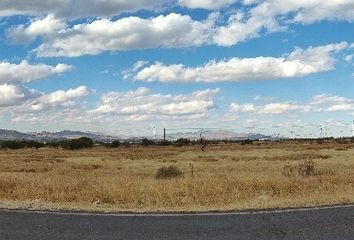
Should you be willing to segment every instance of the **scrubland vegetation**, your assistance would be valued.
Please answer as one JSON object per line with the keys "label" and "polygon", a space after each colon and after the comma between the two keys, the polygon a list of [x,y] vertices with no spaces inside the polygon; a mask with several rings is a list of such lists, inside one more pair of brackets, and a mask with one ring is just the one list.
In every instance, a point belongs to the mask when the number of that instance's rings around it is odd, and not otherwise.
{"label": "scrubland vegetation", "polygon": [[157,146],[146,140],[139,145],[125,145],[117,142],[108,146],[94,146],[86,140],[87,148],[73,151],[68,149],[77,149],[60,144],[56,148],[45,146],[13,150],[3,147],[0,151],[0,207],[42,209],[70,209],[96,211],[179,211],[236,210],[258,208],[278,208],[348,203],[354,203],[354,144],[349,142],[332,141],[322,142],[258,142],[210,144],[205,147],[182,140],[177,145]]}

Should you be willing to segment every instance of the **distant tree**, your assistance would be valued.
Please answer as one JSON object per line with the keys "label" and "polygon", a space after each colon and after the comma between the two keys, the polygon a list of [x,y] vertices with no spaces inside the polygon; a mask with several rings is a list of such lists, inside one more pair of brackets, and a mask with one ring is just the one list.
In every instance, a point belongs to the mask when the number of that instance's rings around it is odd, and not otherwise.
{"label": "distant tree", "polygon": [[60,144],[63,149],[76,150],[86,148],[90,148],[94,146],[94,143],[92,139],[86,137],[82,137],[78,139],[66,140],[62,141],[61,144]]}
{"label": "distant tree", "polygon": [[146,138],[145,138],[143,139],[142,140],[141,145],[144,146],[148,146],[156,144],[152,141]]}
{"label": "distant tree", "polygon": [[30,148],[35,148],[37,149],[44,146],[44,144],[40,142],[36,141],[16,140],[6,140],[8,141],[3,141],[0,143],[0,147],[3,149],[13,149]]}
{"label": "distant tree", "polygon": [[118,148],[121,144],[119,140],[115,140],[109,144],[109,147],[116,148]]}
{"label": "distant tree", "polygon": [[181,138],[177,139],[175,143],[176,143],[177,146],[187,146],[191,144],[191,141],[189,139],[185,138]]}
{"label": "distant tree", "polygon": [[253,144],[254,141],[250,139],[246,139],[241,141],[241,145],[244,145]]}
{"label": "distant tree", "polygon": [[4,149],[20,149],[25,147],[25,145],[23,141],[8,140],[6,141],[2,141],[1,144],[1,148]]}

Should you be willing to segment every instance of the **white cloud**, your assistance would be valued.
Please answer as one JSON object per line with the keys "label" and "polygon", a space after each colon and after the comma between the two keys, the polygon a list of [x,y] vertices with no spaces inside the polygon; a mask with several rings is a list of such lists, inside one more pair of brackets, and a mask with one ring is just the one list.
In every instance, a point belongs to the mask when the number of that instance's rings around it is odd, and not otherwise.
{"label": "white cloud", "polygon": [[350,54],[350,55],[345,56],[345,61],[349,62],[347,63],[352,63],[353,62],[354,54]]}
{"label": "white cloud", "polygon": [[[31,23],[13,28],[8,31],[8,37],[14,42],[27,42],[41,35],[43,43],[35,51],[39,57],[57,57],[61,56],[74,57],[99,54],[106,51],[121,51],[162,47],[167,48],[195,47],[207,45],[231,46],[243,41],[260,36],[261,34],[287,30],[291,25],[299,23],[304,24],[310,24],[317,21],[328,20],[334,21],[339,20],[354,21],[354,4],[353,0],[324,1],[320,0],[298,1],[282,0],[264,0],[262,1],[243,1],[244,7],[231,11],[227,23],[223,23],[224,16],[213,12],[205,21],[192,20],[191,16],[172,13],[146,19],[139,17],[123,17],[117,20],[107,19],[97,19],[92,21],[65,27],[66,23],[60,19],[68,17],[59,11],[50,11],[48,16],[43,19],[34,19]],[[69,10],[75,9],[76,13],[69,13],[69,15],[88,16],[101,16],[115,15],[111,12],[119,13],[113,9],[130,9],[129,5],[139,9],[150,0],[136,0],[127,2],[114,0],[104,0],[91,4],[81,3],[85,0],[76,0],[75,3],[82,6],[76,9],[71,6]],[[216,9],[236,2],[236,0],[204,1],[195,0],[191,1],[179,0],[180,5],[192,8]],[[151,2],[149,6],[153,9],[163,1]],[[66,0],[58,5],[67,5]],[[172,4],[172,0],[164,4]],[[54,15],[60,18],[56,19]]]}
{"label": "white cloud", "polygon": [[319,21],[326,20],[337,20],[354,21],[354,0],[335,0],[331,1],[315,0],[300,1],[286,0],[264,0],[262,1],[243,1],[246,5],[251,3],[256,5],[249,10],[242,10],[230,16],[228,24],[217,29],[217,33],[214,38],[215,43],[224,46],[230,46],[249,39],[257,37],[260,35],[262,30],[266,30],[268,32],[274,32],[286,30],[289,25],[295,23],[308,24]]}
{"label": "white cloud", "polygon": [[332,106],[327,109],[328,112],[345,111],[349,111],[354,110],[354,102],[350,104],[336,104]]}
{"label": "white cloud", "polygon": [[253,100],[258,101],[272,101],[278,98],[276,97],[268,97],[260,95],[258,95],[254,97]]}
{"label": "white cloud", "polygon": [[[95,108],[91,108],[81,99],[92,92],[83,86],[78,88],[65,91],[61,90],[52,93],[42,94],[38,97],[27,101],[21,105],[5,108],[6,111],[11,113],[11,121],[16,123],[47,124],[58,126],[82,126],[83,122],[86,127],[91,125],[96,129],[103,125],[106,132],[108,127],[118,128],[131,127],[138,129],[142,128],[146,130],[146,126],[153,124],[165,124],[170,127],[174,126],[179,127],[182,125],[197,124],[202,119],[216,120],[212,116],[216,109],[215,98],[220,89],[208,89],[185,94],[167,94],[153,93],[149,89],[141,87],[135,90],[123,92],[111,92],[103,94],[100,101]],[[139,132],[133,132],[136,134],[142,134]],[[138,121],[142,125],[137,125]]]}
{"label": "white cloud", "polygon": [[69,65],[63,64],[57,64],[56,66],[52,66],[44,64],[40,64],[30,65],[27,61],[23,61],[19,64],[15,64],[4,61],[0,63],[0,84],[6,84],[4,83],[12,84],[27,83],[42,79],[50,76],[66,72],[71,70],[73,68]]}
{"label": "white cloud", "polygon": [[277,58],[273,57],[237,58],[232,58],[228,60],[218,61],[211,61],[201,66],[193,68],[181,64],[165,65],[159,62],[156,63],[139,70],[133,77],[133,79],[143,81],[178,82],[218,82],[231,81],[235,82],[244,81],[257,80],[276,79],[298,77],[320,72],[324,72],[334,69],[335,60],[333,54],[346,48],[348,44],[344,42],[337,44],[333,44],[317,47],[311,47],[305,50],[298,48],[286,56]]}
{"label": "white cloud", "polygon": [[42,93],[32,89],[28,89],[21,86],[9,85],[0,85],[0,115],[8,114],[11,122],[22,122],[37,124],[50,124],[59,125],[63,123],[67,123],[70,124],[75,121],[81,122],[81,123],[90,121],[87,113],[84,108],[85,102],[82,101],[82,98],[88,95],[92,92],[87,87],[83,86],[67,90],[60,90],[49,93]]}
{"label": "white cloud", "polygon": [[42,36],[43,37],[48,37],[53,34],[55,34],[60,30],[65,29],[66,23],[64,20],[55,18],[54,14],[51,14],[44,18],[40,19],[32,20],[28,26],[22,25],[17,26],[8,30],[7,35],[9,39],[13,42],[18,43],[23,43],[27,42],[32,41],[38,37]]}
{"label": "white cloud", "polygon": [[91,111],[94,114],[112,114],[118,116],[128,116],[133,119],[136,120],[144,119],[158,116],[161,117],[188,117],[199,116],[200,114],[204,114],[216,108],[214,100],[215,95],[219,92],[219,89],[209,89],[201,91],[196,91],[190,94],[185,94],[173,95],[169,94],[165,95],[151,93],[149,89],[145,88],[138,88],[137,90],[126,92],[112,92],[105,94],[101,97],[101,103],[97,108]]}
{"label": "white cloud", "polygon": [[278,102],[270,103],[262,105],[256,105],[252,103],[248,103],[240,104],[234,102],[230,104],[229,109],[229,113],[252,113],[268,115],[278,115],[285,114],[290,112],[299,113],[322,112],[350,111],[354,110],[354,100],[348,98],[323,94],[313,96],[309,102],[304,104],[300,104],[295,102]]}
{"label": "white cloud", "polygon": [[277,115],[286,113],[292,111],[298,110],[305,111],[307,106],[303,106],[291,103],[285,102],[280,102],[278,103],[271,103],[259,106],[257,106],[252,103],[241,104],[235,103],[231,103],[229,108],[229,112],[233,112],[235,113],[239,112],[244,113],[253,113],[271,115]]}
{"label": "white cloud", "polygon": [[303,109],[303,107],[295,104],[289,103],[272,103],[264,105],[261,109],[259,109],[258,113],[263,114],[269,114],[274,115],[287,113],[287,112],[296,110]]}
{"label": "white cloud", "polygon": [[[232,11],[226,24],[222,25],[224,16],[212,13],[210,17],[204,21],[193,20],[190,16],[173,13],[165,16],[159,16],[147,19],[136,17],[124,17],[117,20],[103,19],[94,20],[88,23],[76,24],[71,27],[64,28],[66,23],[61,19],[73,17],[106,16],[116,15],[123,11],[133,11],[141,9],[155,9],[162,5],[173,6],[174,1],[134,0],[130,1],[116,0],[107,0],[95,1],[88,4],[86,0],[64,0],[43,2],[38,0],[25,3],[19,0],[6,0],[0,2],[0,15],[27,14],[41,15],[49,14],[46,18],[33,20],[27,26],[21,25],[9,30],[8,36],[14,42],[23,42],[30,41],[39,36],[43,37],[43,42],[36,50],[38,56],[49,57],[55,57],[62,56],[75,57],[83,55],[93,55],[108,51],[121,51],[137,49],[156,48],[162,47],[166,48],[195,47],[205,45],[231,46],[243,41],[257,37],[266,32],[284,31],[294,24],[310,24],[314,22],[325,20],[335,21],[342,20],[350,22],[354,20],[354,0],[336,0],[332,1],[312,0],[304,1],[278,0],[242,1],[243,7]],[[203,1],[197,0],[179,0],[179,5],[195,8],[217,9],[233,4],[236,0]],[[60,18],[55,20],[54,15]]]}
{"label": "white cloud", "polygon": [[124,0],[98,0],[100,1],[92,0],[36,0],[27,1],[19,0],[2,0],[0,3],[0,16],[23,15],[40,15],[54,13],[60,17],[75,18],[94,16],[109,16],[116,15],[123,12],[133,12],[142,9],[148,9],[152,10],[158,8],[163,5],[167,1],[157,0],[132,0],[128,1]]}
{"label": "white cloud", "polygon": [[128,79],[132,77],[134,74],[135,73],[139,70],[144,66],[148,64],[150,62],[146,61],[137,61],[132,67],[126,70],[122,71],[122,74],[124,79]]}
{"label": "white cloud", "polygon": [[43,111],[48,109],[52,109],[58,106],[70,106],[71,104],[71,100],[74,99],[81,98],[90,94],[90,93],[89,89],[85,86],[81,86],[79,87],[74,89],[70,89],[66,91],[62,90],[60,90],[53,92],[49,94],[45,94],[33,101],[28,104],[28,110],[31,112],[36,112]]}
{"label": "white cloud", "polygon": [[3,84],[4,85],[0,85],[0,107],[7,107],[21,104],[29,99],[31,99],[36,97],[40,94],[38,92],[34,90],[30,90],[25,88],[13,85]]}
{"label": "white cloud", "polygon": [[256,111],[256,109],[255,105],[251,103],[243,104],[231,103],[229,110],[231,112],[236,112],[251,113]]}
{"label": "white cloud", "polygon": [[312,97],[310,104],[313,105],[330,104],[345,104],[353,102],[354,101],[348,98],[338,96],[334,96],[325,94],[319,94],[321,95],[316,95]]}
{"label": "white cloud", "polygon": [[230,5],[231,5],[239,0],[178,0],[178,4],[185,7],[192,8],[201,8],[210,10],[214,10],[229,6]]}
{"label": "white cloud", "polygon": [[155,48],[162,47],[168,48],[198,46],[208,43],[210,39],[211,20],[207,20],[203,22],[192,20],[190,16],[171,13],[165,16],[161,15],[153,18],[145,19],[138,17],[128,17],[119,19],[115,21],[107,19],[96,20],[90,23],[77,24],[70,28],[57,32],[53,38],[48,38],[35,50],[39,56],[46,57],[55,57],[62,56],[75,57],[83,55],[93,55],[101,53],[105,51],[121,51],[137,49]]}

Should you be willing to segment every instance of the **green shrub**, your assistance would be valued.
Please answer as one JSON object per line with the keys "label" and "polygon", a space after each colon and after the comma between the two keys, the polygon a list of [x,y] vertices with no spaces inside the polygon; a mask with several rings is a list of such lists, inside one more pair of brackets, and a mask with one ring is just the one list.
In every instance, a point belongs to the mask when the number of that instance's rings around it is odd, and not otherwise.
{"label": "green shrub", "polygon": [[143,138],[141,142],[142,147],[143,146],[148,146],[156,144],[155,143],[155,142],[150,140],[146,138]]}
{"label": "green shrub", "polygon": [[31,141],[21,140],[23,141],[15,140],[6,140],[8,141],[3,141],[0,143],[0,147],[3,149],[13,149],[30,148],[35,148],[37,149],[44,146],[44,144],[36,141]]}
{"label": "green shrub", "polygon": [[45,146],[45,144],[37,141],[26,141],[24,142],[25,146],[25,147],[30,148],[35,148],[37,149]]}
{"label": "green shrub", "polygon": [[9,141],[5,141],[1,142],[1,148],[4,149],[20,149],[25,147],[25,145],[23,141],[17,141],[7,140]]}
{"label": "green shrub", "polygon": [[191,144],[191,141],[189,139],[185,138],[181,138],[177,139],[175,143],[176,143],[176,145],[181,147],[182,146],[187,146]]}
{"label": "green shrub", "polygon": [[55,148],[59,148],[61,146],[61,142],[50,142],[46,144],[47,146]]}
{"label": "green shrub", "polygon": [[181,177],[183,174],[177,167],[173,166],[168,166],[170,167],[163,167],[159,168],[155,175],[155,178],[158,179],[168,179]]}
{"label": "green shrub", "polygon": [[118,148],[121,144],[119,140],[115,140],[109,144],[109,147],[114,148]]}
{"label": "green shrub", "polygon": [[249,139],[246,139],[241,141],[241,145],[244,145],[253,144],[253,140]]}
{"label": "green shrub", "polygon": [[76,150],[86,148],[90,148],[94,146],[94,143],[92,139],[85,137],[81,137],[83,138],[69,140],[65,140],[60,143],[60,145],[63,149]]}
{"label": "green shrub", "polygon": [[170,141],[164,140],[166,141],[162,141],[158,142],[158,145],[161,146],[168,146],[172,144]]}

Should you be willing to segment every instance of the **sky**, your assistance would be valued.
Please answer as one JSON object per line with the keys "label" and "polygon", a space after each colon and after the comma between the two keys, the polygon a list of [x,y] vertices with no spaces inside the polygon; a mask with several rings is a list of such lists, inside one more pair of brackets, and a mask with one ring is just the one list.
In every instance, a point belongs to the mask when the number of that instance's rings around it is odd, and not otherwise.
{"label": "sky", "polygon": [[319,137],[322,129],[322,136],[351,136],[354,112],[354,0],[164,0],[30,0],[0,0],[0,128],[13,129],[25,132],[40,131],[59,131],[64,129],[139,136],[154,133],[161,134],[164,127],[172,131],[186,131],[193,128],[229,129],[241,133],[257,133],[295,137]]}

